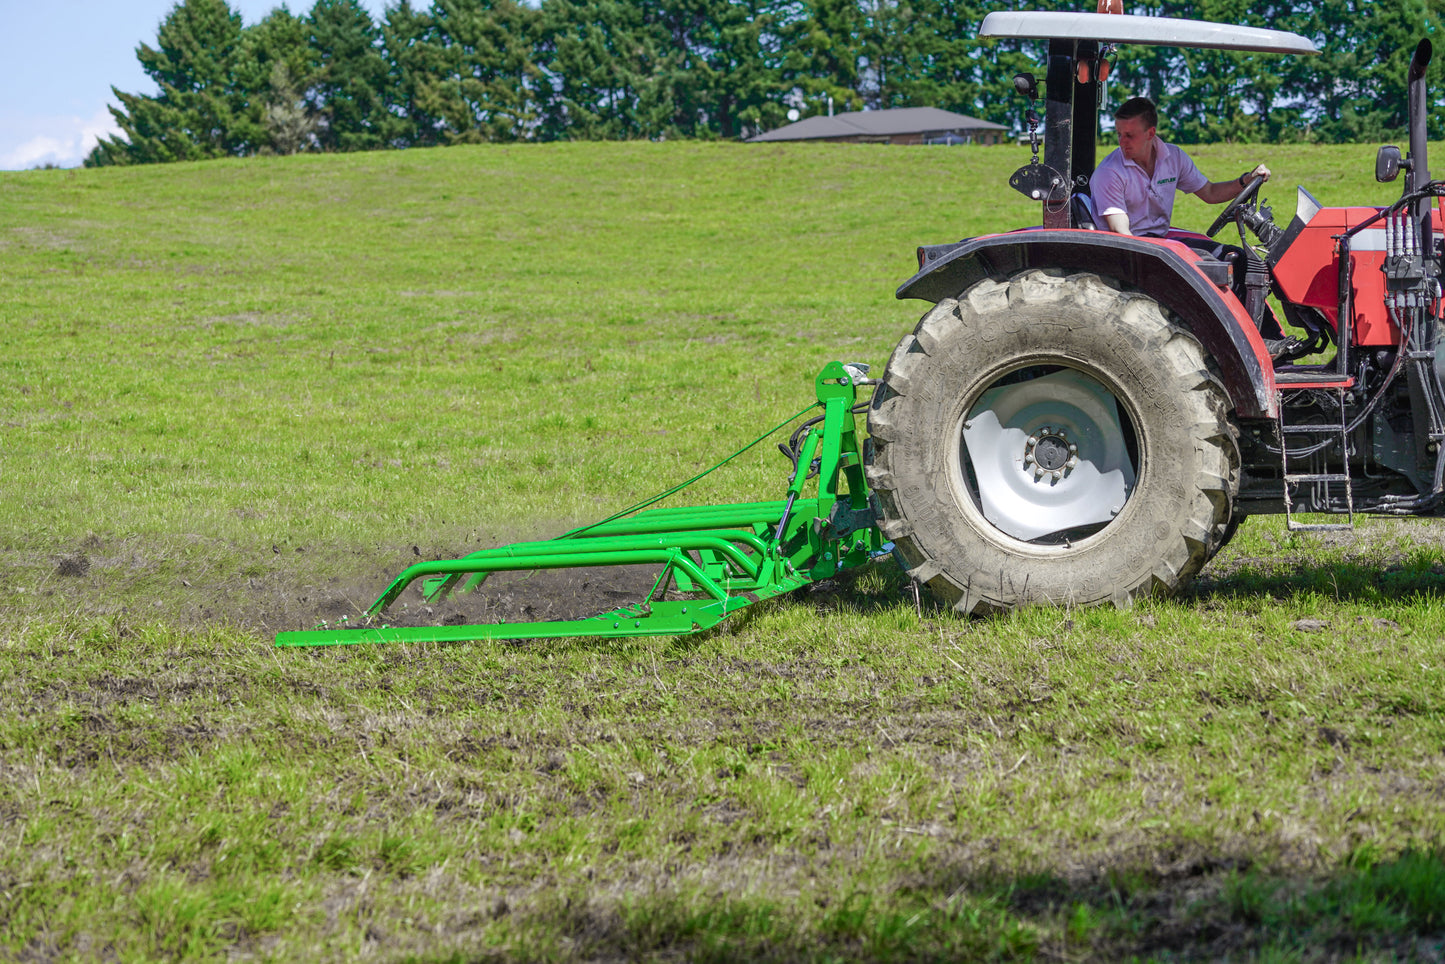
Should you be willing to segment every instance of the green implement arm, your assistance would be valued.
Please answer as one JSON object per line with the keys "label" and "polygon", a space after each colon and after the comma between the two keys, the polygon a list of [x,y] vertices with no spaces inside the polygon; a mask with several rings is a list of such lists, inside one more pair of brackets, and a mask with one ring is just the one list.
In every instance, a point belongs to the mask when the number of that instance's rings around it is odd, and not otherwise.
{"label": "green implement arm", "polygon": [[[365,614],[370,624],[279,633],[277,646],[307,646],[397,642],[429,642],[556,637],[622,637],[689,634],[706,630],[748,604],[790,591],[865,563],[885,549],[869,503],[854,415],[860,368],[830,361],[816,378],[817,400],[824,413],[807,423],[793,453],[796,466],[784,499],[778,501],[653,509],[575,530],[553,540],[512,544],[471,554],[461,559],[417,563],[400,574]],[[428,602],[476,588],[493,572],[650,564],[660,567],[653,588],[641,602],[587,618],[563,621],[392,628],[379,621],[384,611],[417,579]],[[815,476],[815,495],[804,496]]]}

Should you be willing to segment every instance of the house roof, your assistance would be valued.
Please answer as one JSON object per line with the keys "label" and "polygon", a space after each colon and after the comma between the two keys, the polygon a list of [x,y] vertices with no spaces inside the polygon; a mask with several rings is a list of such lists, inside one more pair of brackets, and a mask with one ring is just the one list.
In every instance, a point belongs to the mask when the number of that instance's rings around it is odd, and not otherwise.
{"label": "house roof", "polygon": [[839,137],[869,136],[873,137],[961,130],[1007,130],[1005,126],[934,107],[915,107],[868,111],[845,112],[832,116],[813,116],[751,138],[752,142],[817,139]]}

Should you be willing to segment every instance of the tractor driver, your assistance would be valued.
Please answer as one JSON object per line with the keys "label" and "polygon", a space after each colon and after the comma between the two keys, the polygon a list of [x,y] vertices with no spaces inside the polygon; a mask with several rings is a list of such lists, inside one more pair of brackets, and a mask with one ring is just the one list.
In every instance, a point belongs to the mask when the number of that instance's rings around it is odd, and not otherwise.
{"label": "tractor driver", "polygon": [[1157,112],[1153,103],[1145,97],[1134,97],[1121,105],[1114,116],[1120,146],[1100,163],[1090,179],[1090,190],[1094,207],[1110,230],[1120,234],[1162,237],[1169,231],[1176,189],[1193,194],[1207,203],[1218,204],[1232,200],[1255,178],[1269,179],[1270,171],[1263,163],[1234,179],[1222,182],[1207,181],[1184,151],[1156,137]]}

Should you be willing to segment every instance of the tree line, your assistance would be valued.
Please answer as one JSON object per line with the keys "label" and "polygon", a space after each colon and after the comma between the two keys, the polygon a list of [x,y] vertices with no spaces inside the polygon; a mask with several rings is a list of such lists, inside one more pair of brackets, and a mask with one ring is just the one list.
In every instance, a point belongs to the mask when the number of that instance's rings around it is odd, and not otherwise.
{"label": "tree line", "polygon": [[[1009,80],[1019,70],[1041,71],[1044,44],[976,39],[977,24],[993,8],[1092,9],[1092,2],[981,0],[542,0],[535,6],[507,0],[434,0],[426,10],[399,0],[376,22],[358,0],[319,0],[302,16],[281,6],[250,27],[226,0],[180,0],[160,24],[155,43],[138,46],[137,58],[158,89],[153,95],[113,91],[121,106],[110,108],[122,133],[100,142],[85,161],[90,166],[316,151],[351,151],[465,143],[601,139],[743,138],[783,125],[792,109],[804,116],[847,110],[931,105],[1018,128],[1024,107]],[[1321,57],[1295,57],[1140,46],[1120,49],[1108,82],[1112,104],[1139,93],[1155,99],[1164,118],[1161,133],[1178,142],[1263,141],[1360,142],[1397,138],[1406,124],[1405,69],[1417,39],[1436,35],[1445,0],[1144,0],[1127,4],[1128,12],[1290,29],[1316,41]],[[1445,106],[1437,95],[1431,103],[1431,134],[1445,133]]]}

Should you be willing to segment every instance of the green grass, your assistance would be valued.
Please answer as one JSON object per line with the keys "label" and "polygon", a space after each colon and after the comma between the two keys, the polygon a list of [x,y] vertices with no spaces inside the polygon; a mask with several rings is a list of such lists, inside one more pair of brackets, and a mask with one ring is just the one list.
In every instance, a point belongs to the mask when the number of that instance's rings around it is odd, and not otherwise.
{"label": "green grass", "polygon": [[[84,537],[165,547],[166,563],[221,559],[244,569],[247,545],[461,543],[593,519],[709,465],[807,401],[812,373],[833,357],[881,364],[918,309],[893,301],[892,290],[914,270],[913,247],[1036,220],[1037,207],[1001,186],[1017,150],[916,151],[645,144],[549,146],[261,160],[114,171],[37,172],[0,177],[0,254],[6,266],[0,337],[0,404],[7,436],[6,480],[27,492],[0,509],[0,546],[72,552]],[[1354,149],[1271,151],[1282,181],[1310,158],[1307,180],[1321,197],[1367,195],[1368,153]],[[739,497],[777,488],[777,460],[760,449],[738,472],[701,486],[699,500]],[[1211,149],[1198,155],[1205,170],[1235,170],[1262,149]],[[1204,224],[1213,210],[1186,198],[1180,214]]]}
{"label": "green grass", "polygon": [[[0,959],[738,960],[1437,959],[1445,942],[1445,554],[1436,521],[1366,521],[1349,537],[1290,537],[1277,519],[1251,519],[1187,597],[1125,611],[1032,611],[972,624],[918,607],[887,568],[761,606],[698,638],[276,652],[268,633],[373,596],[405,561],[590,521],[707,467],[808,401],[814,371],[833,357],[880,364],[922,308],[892,300],[916,246],[1029,222],[1038,211],[1002,186],[1021,151],[617,144],[492,147],[0,176]],[[1268,159],[1282,220],[1298,181],[1328,204],[1386,202],[1366,148],[1215,147],[1195,156],[1217,178]],[[784,464],[760,448],[689,495],[698,501],[779,497]],[[1186,199],[1180,221],[1201,228],[1217,210]]]}

